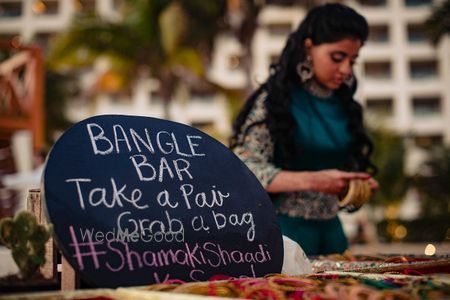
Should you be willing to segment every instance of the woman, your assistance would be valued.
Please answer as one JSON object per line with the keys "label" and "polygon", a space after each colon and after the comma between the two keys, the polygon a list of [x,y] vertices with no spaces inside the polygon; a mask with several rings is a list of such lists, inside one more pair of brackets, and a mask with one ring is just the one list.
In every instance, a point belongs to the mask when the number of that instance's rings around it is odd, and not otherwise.
{"label": "woman", "polygon": [[312,9],[295,32],[290,35],[277,63],[271,66],[269,78],[250,96],[234,124],[234,132],[230,147],[242,159],[258,178],[267,191],[273,195],[281,228],[283,234],[298,242],[308,255],[342,253],[347,249],[348,243],[338,216],[338,195],[345,191],[351,179],[368,180],[373,192],[379,184],[370,176],[377,170],[370,160],[373,146],[365,132],[363,126],[361,106],[352,98],[357,85],[352,69],[361,47],[368,37],[368,22],[351,8],[340,4],[326,4]]}

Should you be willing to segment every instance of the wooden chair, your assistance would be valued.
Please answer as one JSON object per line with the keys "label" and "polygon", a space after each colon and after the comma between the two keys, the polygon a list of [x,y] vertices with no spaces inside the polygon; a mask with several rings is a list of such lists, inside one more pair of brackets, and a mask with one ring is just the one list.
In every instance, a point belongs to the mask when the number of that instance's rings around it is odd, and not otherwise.
{"label": "wooden chair", "polygon": [[[64,257],[62,256],[52,238],[46,243],[46,263],[41,267],[41,271],[44,277],[48,279],[52,279],[59,278],[59,271],[60,273],[61,290],[73,290],[80,287],[80,279],[76,272],[70,265]],[[32,212],[36,217],[39,224],[48,224],[44,211],[44,206],[39,189],[31,189],[28,191],[27,202],[27,210]]]}
{"label": "wooden chair", "polygon": [[[14,213],[19,200],[19,192],[11,189],[6,188],[0,180],[0,218],[9,217],[14,216]],[[15,166],[14,159],[10,145],[5,145],[0,148],[0,178],[5,175],[15,173],[16,170]]]}

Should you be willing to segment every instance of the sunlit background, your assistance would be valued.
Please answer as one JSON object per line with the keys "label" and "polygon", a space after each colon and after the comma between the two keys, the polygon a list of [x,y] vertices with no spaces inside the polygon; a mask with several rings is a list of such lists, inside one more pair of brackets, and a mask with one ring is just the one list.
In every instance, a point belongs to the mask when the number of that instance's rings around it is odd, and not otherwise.
{"label": "sunlit background", "polygon": [[[295,29],[308,7],[325,1],[213,0],[0,0],[0,217],[10,216],[25,206],[26,190],[38,187],[45,155],[61,133],[72,124],[90,116],[100,114],[120,114],[141,115],[169,119],[199,128],[226,144],[231,132],[233,119],[249,93],[267,78],[269,65],[277,59],[289,32]],[[340,1],[353,7],[368,19],[371,36],[360,54],[355,70],[359,83],[356,97],[365,108],[366,122],[376,146],[375,161],[381,171],[377,176],[381,188],[372,202],[355,214],[341,214],[353,251],[384,251],[430,255],[450,253],[450,41],[449,33],[450,1],[414,0],[362,0],[358,1]]]}

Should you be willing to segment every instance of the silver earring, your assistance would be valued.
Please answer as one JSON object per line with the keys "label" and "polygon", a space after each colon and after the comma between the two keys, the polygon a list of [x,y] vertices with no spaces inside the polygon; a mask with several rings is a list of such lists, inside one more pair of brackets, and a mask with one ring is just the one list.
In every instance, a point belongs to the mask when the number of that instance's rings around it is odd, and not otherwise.
{"label": "silver earring", "polygon": [[355,81],[355,77],[352,75],[354,74],[350,75],[347,79],[344,80],[344,84],[345,84],[349,87],[351,87],[349,88],[353,87]]}
{"label": "silver earring", "polygon": [[298,74],[300,78],[303,83],[311,79],[313,76],[312,60],[310,56],[307,56],[306,60],[302,62],[299,62],[296,67],[297,74]]}

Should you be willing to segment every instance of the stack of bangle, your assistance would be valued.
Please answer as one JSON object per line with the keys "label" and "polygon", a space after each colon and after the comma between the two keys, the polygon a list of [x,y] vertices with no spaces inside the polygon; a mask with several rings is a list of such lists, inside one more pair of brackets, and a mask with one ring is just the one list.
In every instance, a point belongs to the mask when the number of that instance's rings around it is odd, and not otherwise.
{"label": "stack of bangle", "polygon": [[147,290],[170,291],[180,293],[236,298],[257,299],[314,299],[318,300],[347,299],[390,299],[394,300],[411,299],[438,299],[450,297],[450,288],[447,282],[430,277],[418,276],[388,275],[376,280],[363,277],[359,278],[348,274],[343,275],[317,274],[306,276],[290,276],[279,274],[272,274],[262,278],[232,278],[203,282],[189,283],[173,282],[151,285]]}
{"label": "stack of bangle", "polygon": [[352,206],[353,208],[357,209],[361,207],[370,199],[371,193],[371,188],[369,182],[365,180],[354,179],[350,180],[348,188],[343,196],[339,198],[338,202],[340,207]]}
{"label": "stack of bangle", "polygon": [[411,275],[420,275],[438,273],[450,273],[450,259],[448,256],[430,257],[408,256],[399,255],[393,256],[342,256],[330,255],[328,256],[322,256],[317,259],[312,259],[311,262],[312,268],[314,272],[337,271],[347,272],[368,273],[377,273],[381,274],[386,273],[391,273]]}

